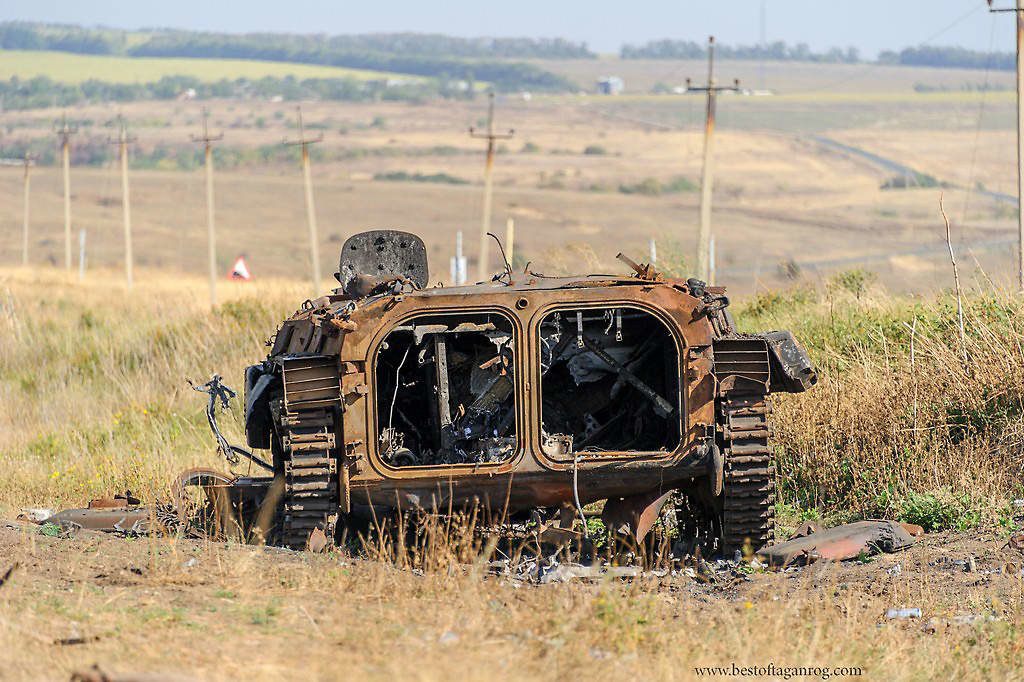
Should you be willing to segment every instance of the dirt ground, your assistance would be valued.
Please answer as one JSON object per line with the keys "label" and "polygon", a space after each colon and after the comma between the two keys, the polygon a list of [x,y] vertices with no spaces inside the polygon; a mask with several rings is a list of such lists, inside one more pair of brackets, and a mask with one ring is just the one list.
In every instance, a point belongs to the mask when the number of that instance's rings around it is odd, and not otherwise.
{"label": "dirt ground", "polygon": [[[1021,650],[1022,554],[1002,547],[1006,538],[995,531],[927,535],[908,551],[857,562],[819,565],[777,573],[724,571],[707,584],[682,575],[623,580],[611,579],[539,585],[486,575],[476,566],[456,566],[445,575],[424,575],[353,558],[163,538],[123,538],[86,532],[70,538],[43,536],[39,527],[11,521],[0,525],[0,573],[12,564],[18,566],[0,589],[0,680],[56,680],[93,665],[115,674],[165,673],[192,679],[475,679],[583,679],[692,679],[698,665],[859,666],[865,679],[932,679],[957,670],[973,671],[965,677],[1000,677]],[[887,608],[920,607],[921,618],[887,619]],[[943,661],[926,659],[937,651],[946,652]],[[970,662],[958,659],[970,650]]]}

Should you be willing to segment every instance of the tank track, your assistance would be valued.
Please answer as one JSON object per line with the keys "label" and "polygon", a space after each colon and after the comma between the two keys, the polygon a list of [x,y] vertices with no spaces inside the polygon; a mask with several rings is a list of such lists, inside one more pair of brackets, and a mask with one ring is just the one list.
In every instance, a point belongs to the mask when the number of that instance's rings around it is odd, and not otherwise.
{"label": "tank track", "polygon": [[280,428],[285,478],[284,507],[280,541],[284,546],[300,550],[305,549],[311,532],[318,528],[322,529],[329,540],[333,540],[335,527],[338,519],[338,464],[332,453],[335,448],[334,418],[333,410],[321,408],[280,413]]}
{"label": "tank track", "polygon": [[722,524],[722,554],[730,558],[738,550],[742,551],[748,539],[752,550],[756,551],[773,540],[774,529],[775,479],[774,457],[769,444],[770,428],[768,419],[771,412],[771,406],[766,394],[739,394],[731,393],[721,399],[719,407],[723,438],[724,472]]}

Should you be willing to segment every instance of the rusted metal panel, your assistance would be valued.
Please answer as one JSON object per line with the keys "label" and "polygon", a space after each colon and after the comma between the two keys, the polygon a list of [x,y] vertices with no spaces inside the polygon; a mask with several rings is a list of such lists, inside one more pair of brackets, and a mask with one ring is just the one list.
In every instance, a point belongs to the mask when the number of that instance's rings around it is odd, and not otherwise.
{"label": "rusted metal panel", "polygon": [[601,518],[606,527],[614,532],[618,532],[625,526],[637,542],[641,542],[653,527],[663,507],[672,494],[671,490],[663,492],[660,488],[647,492],[620,498],[610,498],[602,511]]}
{"label": "rusted metal panel", "polygon": [[882,551],[891,552],[902,550],[913,544],[915,538],[910,531],[921,528],[917,526],[909,530],[897,522],[872,520],[847,524],[822,531],[813,532],[813,527],[802,528],[803,536],[759,550],[758,556],[764,558],[772,567],[780,567],[796,563],[807,563],[819,560],[845,560]]}
{"label": "rusted metal panel", "polygon": [[155,527],[160,527],[160,523],[157,519],[155,509],[149,506],[121,507],[106,507],[70,509],[62,511],[41,522],[67,527],[108,532],[116,532],[134,535],[146,535]]}

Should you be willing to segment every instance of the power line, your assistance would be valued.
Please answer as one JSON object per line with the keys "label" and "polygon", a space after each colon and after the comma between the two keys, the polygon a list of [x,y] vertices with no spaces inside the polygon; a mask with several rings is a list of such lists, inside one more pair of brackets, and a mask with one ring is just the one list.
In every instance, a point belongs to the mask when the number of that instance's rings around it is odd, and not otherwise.
{"label": "power line", "polygon": [[990,38],[980,103],[971,158],[970,168],[961,221],[966,223],[969,203],[974,187],[975,170],[981,130],[986,107],[986,103],[992,57],[992,48],[994,44],[994,36],[996,24],[994,14],[991,23]]}
{"label": "power line", "polygon": [[[869,75],[877,68],[889,65],[877,61],[863,64],[863,70],[849,76],[824,85],[807,89],[790,91],[786,94],[802,94],[818,92],[836,87]],[[927,45],[950,30],[954,28],[981,10],[982,6],[975,6],[974,8],[962,15],[946,26],[932,34],[923,40],[917,43],[922,46]]]}
{"label": "power line", "polygon": [[1018,185],[1018,284],[1019,290],[1024,291],[1024,109],[1021,105],[1022,95],[1024,95],[1024,0],[1016,0],[1015,8],[997,9],[992,8],[992,0],[988,0],[989,11],[995,13],[1014,12],[1016,23],[1016,87],[1017,109],[1017,141]]}

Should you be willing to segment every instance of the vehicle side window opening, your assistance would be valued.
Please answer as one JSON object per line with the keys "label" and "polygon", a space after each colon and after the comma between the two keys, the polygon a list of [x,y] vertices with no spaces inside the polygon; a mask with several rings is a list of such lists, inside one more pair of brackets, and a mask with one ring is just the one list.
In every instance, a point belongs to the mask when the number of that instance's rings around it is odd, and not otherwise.
{"label": "vehicle side window opening", "polygon": [[544,317],[539,327],[542,407],[542,446],[548,455],[563,455],[573,452],[630,451],[672,451],[678,446],[681,436],[681,398],[679,394],[679,358],[676,344],[667,326],[649,313],[629,307],[578,310],[559,310]]}
{"label": "vehicle side window opening", "polygon": [[420,315],[393,329],[382,342],[375,365],[377,421],[379,450],[383,462],[396,467],[496,463],[510,458],[516,449],[514,361],[514,335],[511,323],[499,314]]}

